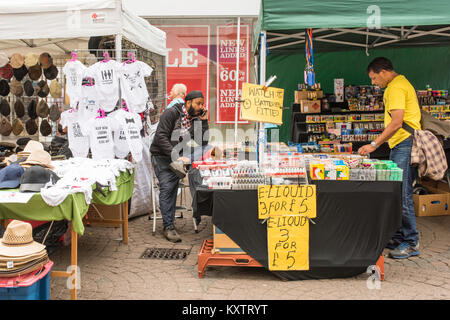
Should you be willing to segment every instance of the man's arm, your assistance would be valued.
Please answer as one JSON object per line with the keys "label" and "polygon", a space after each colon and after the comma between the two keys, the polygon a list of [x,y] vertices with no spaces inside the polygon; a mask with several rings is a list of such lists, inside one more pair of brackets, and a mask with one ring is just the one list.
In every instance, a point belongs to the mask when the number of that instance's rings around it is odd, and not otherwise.
{"label": "man's arm", "polygon": [[[391,121],[387,127],[383,131],[375,141],[377,148],[382,144],[387,141],[402,127],[404,114],[404,109],[395,109],[391,111]],[[358,150],[358,154],[362,155],[366,155],[376,150],[376,149],[369,144],[363,146]]]}
{"label": "man's arm", "polygon": [[156,143],[163,154],[170,157],[172,152],[173,147],[171,141],[171,137],[177,118],[175,113],[170,109],[162,113],[153,141],[153,143]]}

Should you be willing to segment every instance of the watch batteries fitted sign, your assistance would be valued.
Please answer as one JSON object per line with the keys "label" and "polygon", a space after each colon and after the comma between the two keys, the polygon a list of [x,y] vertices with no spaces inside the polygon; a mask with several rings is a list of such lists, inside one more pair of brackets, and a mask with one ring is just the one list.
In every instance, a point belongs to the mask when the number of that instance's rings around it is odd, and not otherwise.
{"label": "watch batteries fitted sign", "polygon": [[283,107],[284,89],[269,87],[264,90],[264,86],[248,83],[243,83],[242,88],[241,119],[244,119],[268,123],[272,123],[280,125],[282,124],[282,113]]}

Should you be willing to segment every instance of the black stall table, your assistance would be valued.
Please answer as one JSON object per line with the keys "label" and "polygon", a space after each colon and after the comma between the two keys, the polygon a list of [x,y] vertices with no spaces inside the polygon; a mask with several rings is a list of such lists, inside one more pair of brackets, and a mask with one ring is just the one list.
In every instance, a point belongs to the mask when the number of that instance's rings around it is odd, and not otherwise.
{"label": "black stall table", "polygon": [[[401,192],[402,182],[391,181],[312,181],[317,187],[317,216],[310,225],[309,251],[310,271],[271,271],[277,276],[285,280],[317,279],[351,277],[366,272],[368,266],[375,265],[387,243],[401,224],[402,210]],[[257,190],[209,190],[200,188],[196,190],[193,203],[194,217],[198,218],[202,215],[212,215],[212,222],[252,258],[268,270],[267,227],[258,217]]]}

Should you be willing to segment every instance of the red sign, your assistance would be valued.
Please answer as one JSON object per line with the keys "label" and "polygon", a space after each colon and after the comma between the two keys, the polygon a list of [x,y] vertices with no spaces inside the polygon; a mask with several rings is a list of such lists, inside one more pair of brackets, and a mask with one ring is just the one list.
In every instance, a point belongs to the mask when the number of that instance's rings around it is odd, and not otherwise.
{"label": "red sign", "polygon": [[[236,55],[237,45],[237,25],[229,25],[217,26],[217,67],[216,72],[217,76],[216,89],[216,123],[221,124],[230,124],[235,122],[235,111],[236,105],[235,101],[240,99],[242,91],[242,83],[249,81],[249,44],[250,40],[249,33],[249,24],[241,24],[240,29],[239,52],[239,65],[238,96],[236,100],[236,67],[237,59]],[[249,121],[240,119],[240,106],[238,103],[238,124],[248,124]]]}
{"label": "red sign", "polygon": [[163,26],[156,26],[166,32],[166,45],[169,51],[166,62],[167,70],[167,93],[169,93],[173,85],[177,83],[181,83],[187,86],[187,92],[194,90],[200,90],[204,94],[206,107],[209,108],[209,71],[210,49],[210,26],[206,25],[161,25]]}

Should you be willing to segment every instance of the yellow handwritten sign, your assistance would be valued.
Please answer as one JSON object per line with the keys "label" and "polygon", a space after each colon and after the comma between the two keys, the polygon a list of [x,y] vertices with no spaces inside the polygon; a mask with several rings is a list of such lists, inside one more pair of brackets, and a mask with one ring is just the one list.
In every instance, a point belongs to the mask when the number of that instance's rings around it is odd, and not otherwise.
{"label": "yellow handwritten sign", "polygon": [[316,218],[316,185],[260,185],[258,188],[258,215],[259,219],[265,219],[269,217],[284,215],[297,215],[306,216],[310,218]]}
{"label": "yellow handwritten sign", "polygon": [[269,270],[309,270],[309,222],[307,216],[277,216],[275,217],[269,217],[267,221],[268,241],[268,260]]}
{"label": "yellow handwritten sign", "polygon": [[278,124],[282,124],[282,115],[283,105],[284,89],[269,87],[264,91],[262,85],[259,85],[247,83],[243,83],[242,88],[242,98],[243,102],[241,104],[241,119]]}

